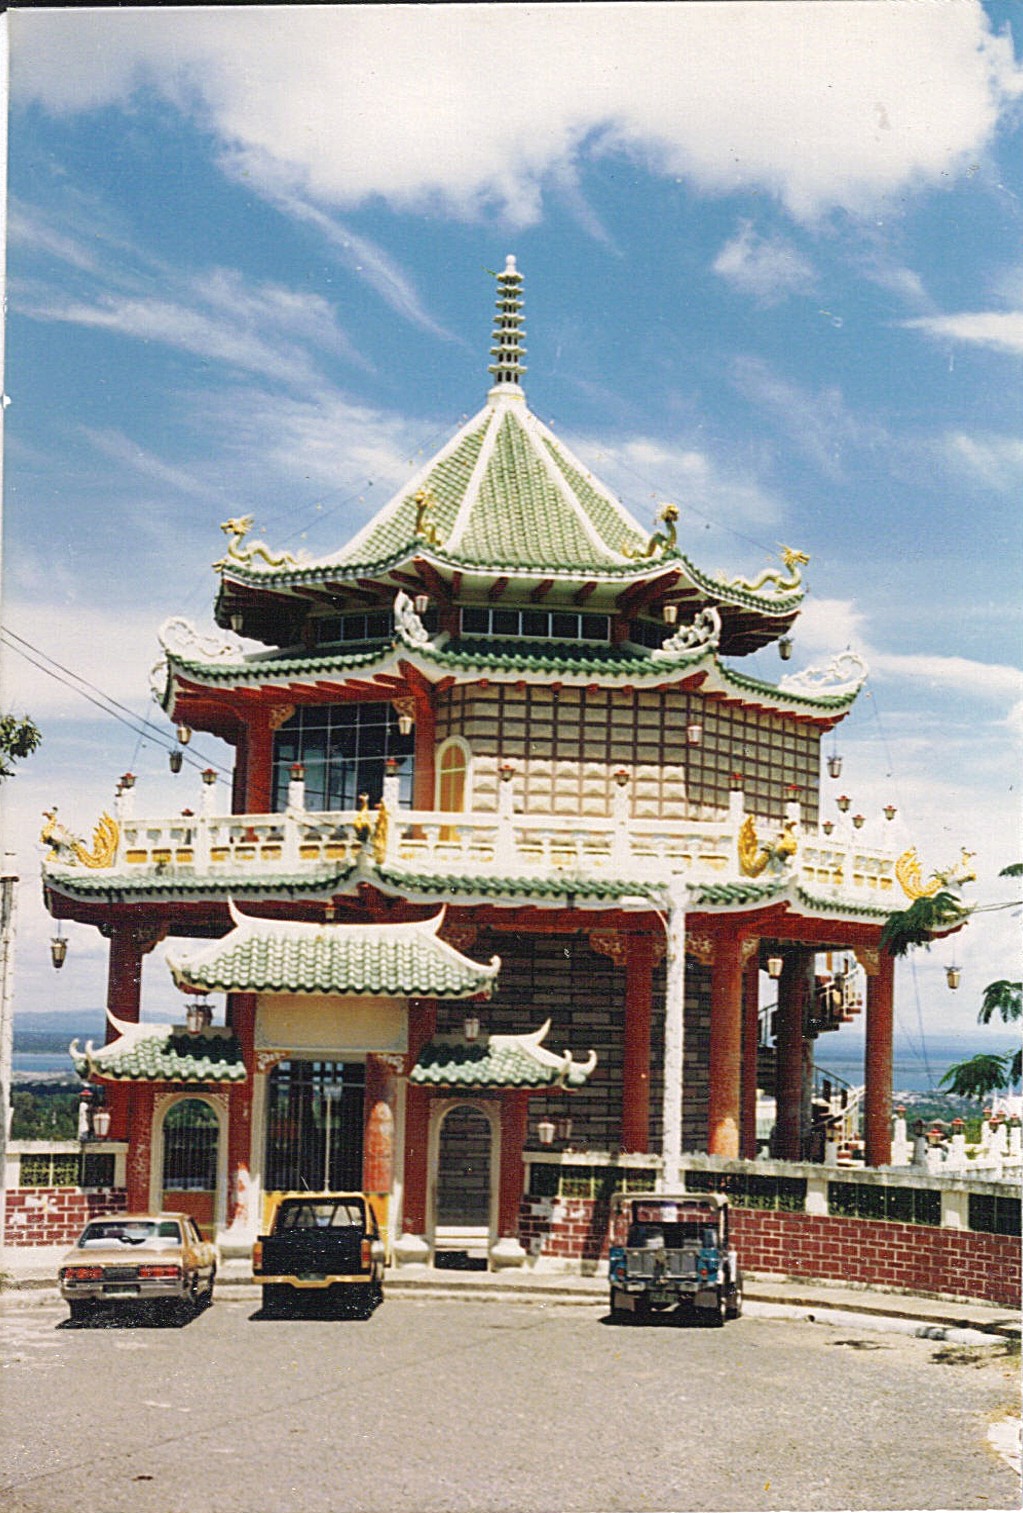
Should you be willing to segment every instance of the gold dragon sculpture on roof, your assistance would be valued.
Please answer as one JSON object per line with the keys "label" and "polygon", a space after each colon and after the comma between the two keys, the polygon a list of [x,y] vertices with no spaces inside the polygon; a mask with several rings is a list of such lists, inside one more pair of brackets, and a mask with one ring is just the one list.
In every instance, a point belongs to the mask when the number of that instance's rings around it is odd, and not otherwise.
{"label": "gold dragon sculpture on roof", "polygon": [[753,593],[758,593],[769,583],[773,583],[776,591],[782,593],[795,591],[802,586],[801,567],[809,563],[810,559],[809,555],[799,550],[781,544],[780,551],[784,572],[776,568],[767,568],[751,581],[740,576],[727,580],[727,586]]}
{"label": "gold dragon sculpture on roof", "polygon": [[757,877],[767,869],[776,874],[782,872],[798,849],[798,843],[794,831],[794,821],[786,821],[774,842],[761,847],[757,836],[754,817],[748,814],[740,828],[738,838],[738,859],[742,874],[749,877]]}
{"label": "gold dragon sculpture on roof", "polygon": [[911,900],[934,897],[942,888],[959,887],[967,883],[976,881],[976,874],[972,871],[970,864],[975,854],[963,848],[959,860],[943,870],[934,870],[925,884],[916,848],[912,846],[900,856],[895,864],[896,876],[906,896]]}
{"label": "gold dragon sculpture on roof", "polygon": [[102,869],[112,866],[117,854],[120,833],[118,823],[106,811],[102,814],[94,830],[92,849],[87,849],[84,842],[69,831],[57,818],[57,806],[43,812],[45,822],[40,835],[40,840],[51,848],[46,860],[73,864],[78,863],[90,869]]}
{"label": "gold dragon sculpture on roof", "polygon": [[224,521],[219,528],[228,536],[227,554],[212,565],[216,570],[233,565],[250,565],[256,558],[260,558],[269,566],[274,568],[298,564],[298,559],[288,551],[273,553],[263,541],[253,541],[243,548],[242,544],[252,527],[255,519],[251,514]]}

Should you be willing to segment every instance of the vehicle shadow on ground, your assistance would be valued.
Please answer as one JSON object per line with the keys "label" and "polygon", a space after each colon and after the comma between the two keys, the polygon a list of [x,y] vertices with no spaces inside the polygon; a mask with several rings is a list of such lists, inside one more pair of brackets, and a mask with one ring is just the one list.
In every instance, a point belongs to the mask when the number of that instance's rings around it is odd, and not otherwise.
{"label": "vehicle shadow on ground", "polygon": [[304,1301],[287,1305],[278,1304],[269,1310],[265,1305],[248,1315],[249,1321],[257,1323],[300,1322],[320,1322],[325,1321],[349,1323],[367,1323],[381,1304],[376,1303],[367,1308],[356,1308],[336,1302]]}
{"label": "vehicle shadow on ground", "polygon": [[164,1304],[142,1304],[133,1306],[115,1305],[99,1306],[83,1318],[65,1318],[54,1327],[61,1331],[119,1330],[130,1329],[184,1329],[211,1306],[207,1299],[196,1303],[172,1308]]}
{"label": "vehicle shadow on ground", "polygon": [[664,1310],[654,1310],[644,1314],[607,1312],[599,1321],[602,1326],[617,1328],[630,1328],[683,1329],[702,1330],[718,1327],[712,1310],[701,1310],[672,1308]]}

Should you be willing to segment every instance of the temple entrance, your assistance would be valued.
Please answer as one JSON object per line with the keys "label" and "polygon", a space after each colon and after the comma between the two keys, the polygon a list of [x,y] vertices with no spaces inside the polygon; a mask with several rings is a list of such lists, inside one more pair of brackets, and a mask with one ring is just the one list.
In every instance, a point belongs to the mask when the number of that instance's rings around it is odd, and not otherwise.
{"label": "temple entrance", "polygon": [[206,1238],[213,1238],[216,1219],[216,1196],[219,1140],[219,1122],[215,1111],[205,1100],[190,1098],[174,1102],[167,1111],[162,1125],[163,1151],[160,1206],[163,1210],[187,1213],[194,1218]]}
{"label": "temple entrance", "polygon": [[493,1226],[492,1150],[493,1131],[490,1119],[480,1107],[458,1103],[441,1114],[438,1148],[434,1240],[435,1265],[471,1269],[486,1269]]}
{"label": "temple entrance", "polygon": [[361,1191],[362,1185],[365,1070],[363,1063],[311,1060],[286,1060],[275,1065],[268,1080],[264,1170],[264,1191]]}

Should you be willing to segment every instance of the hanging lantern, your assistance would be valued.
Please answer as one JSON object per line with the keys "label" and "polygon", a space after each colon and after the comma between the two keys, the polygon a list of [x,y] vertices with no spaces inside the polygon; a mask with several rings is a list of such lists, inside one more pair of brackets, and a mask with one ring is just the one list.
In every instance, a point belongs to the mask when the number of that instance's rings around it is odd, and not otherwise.
{"label": "hanging lantern", "polygon": [[119,783],[122,790],[130,790],[134,785],[136,780],[135,775],[130,772],[126,772],[119,778]]}
{"label": "hanging lantern", "polygon": [[777,980],[781,975],[783,968],[783,958],[779,955],[773,954],[767,958],[767,970],[769,978]]}
{"label": "hanging lantern", "polygon": [[782,636],[778,641],[778,649],[781,660],[786,661],[791,659],[793,648],[793,644],[791,638],[787,636]]}
{"label": "hanging lantern", "polygon": [[613,771],[613,780],[618,787],[623,787],[629,782],[629,773],[627,768],[620,766]]}
{"label": "hanging lantern", "polygon": [[662,605],[662,617],[663,621],[666,625],[673,626],[677,623],[678,615],[678,605],[673,603],[666,603]]}
{"label": "hanging lantern", "polygon": [[841,795],[836,800],[836,805],[842,813],[846,813],[850,809],[851,801],[849,797],[845,795]]}
{"label": "hanging lantern", "polygon": [[[305,776],[305,765],[300,761],[295,761],[290,765],[289,772],[291,782],[299,782],[304,780]],[[204,781],[206,780],[206,776],[204,772]]]}
{"label": "hanging lantern", "polygon": [[464,1019],[463,1030],[465,1040],[469,1043],[473,1043],[478,1039],[480,1028],[480,1021],[477,1015],[471,1013],[466,1015]]}
{"label": "hanging lantern", "polygon": [[687,724],[686,731],[686,735],[687,745],[696,746],[700,745],[702,741],[703,729],[702,724],[694,721]]}
{"label": "hanging lantern", "polygon": [[857,814],[852,817],[852,825],[858,830],[862,828],[865,822],[865,817],[861,814]]}
{"label": "hanging lantern", "polygon": [[741,791],[743,787],[743,775],[739,772],[733,772],[731,775],[730,786],[732,791]]}
{"label": "hanging lantern", "polygon": [[231,613],[229,620],[231,630],[237,634],[241,632],[243,621],[243,616],[239,610]]}
{"label": "hanging lantern", "polygon": [[190,741],[192,734],[191,728],[186,723],[179,723],[176,732],[178,742],[183,746],[187,746]]}
{"label": "hanging lantern", "polygon": [[212,1005],[203,1000],[189,1005],[186,1010],[186,1027],[188,1032],[194,1034],[200,1033],[212,1023],[213,1011]]}
{"label": "hanging lantern", "polygon": [[67,955],[68,941],[61,935],[58,923],[58,933],[50,941],[51,958],[53,967],[58,970],[63,967]]}
{"label": "hanging lantern", "polygon": [[825,820],[821,826],[822,831],[827,835],[830,836],[834,829],[834,823],[830,820]]}
{"label": "hanging lantern", "polygon": [[836,779],[840,776],[842,771],[843,759],[837,752],[833,752],[827,759],[827,767],[828,773],[831,778]]}
{"label": "hanging lantern", "polygon": [[415,722],[415,705],[413,699],[402,699],[395,702],[393,706],[397,715],[397,722],[400,735],[407,737],[412,733]]}
{"label": "hanging lantern", "polygon": [[212,768],[205,768],[201,774],[203,783],[208,786],[215,784],[217,780],[217,772]]}
{"label": "hanging lantern", "polygon": [[183,752],[179,749],[174,749],[169,752],[168,757],[171,772],[176,774],[181,771],[183,763]]}
{"label": "hanging lantern", "polygon": [[95,1107],[92,1113],[92,1134],[99,1139],[104,1139],[108,1137],[110,1131],[111,1119],[110,1110],[104,1107]]}
{"label": "hanging lantern", "polygon": [[894,818],[897,812],[896,806],[889,804],[884,806],[883,811],[885,817],[887,821],[891,822]]}
{"label": "hanging lantern", "polygon": [[570,1140],[572,1132],[572,1119],[568,1116],[560,1116],[556,1121],[556,1137],[559,1142],[566,1143]]}
{"label": "hanging lantern", "polygon": [[427,613],[430,605],[430,600],[427,593],[421,592],[414,596],[414,606],[416,614],[421,617]]}
{"label": "hanging lantern", "polygon": [[960,969],[953,963],[946,968],[946,976],[947,984],[950,990],[956,990],[960,987],[961,974]]}
{"label": "hanging lantern", "polygon": [[504,760],[499,767],[499,772],[500,780],[505,783],[510,782],[514,775],[515,771],[515,764],[510,760]]}
{"label": "hanging lantern", "polygon": [[555,1126],[552,1120],[545,1118],[539,1121],[537,1127],[537,1137],[541,1145],[548,1146],[552,1144],[555,1136]]}

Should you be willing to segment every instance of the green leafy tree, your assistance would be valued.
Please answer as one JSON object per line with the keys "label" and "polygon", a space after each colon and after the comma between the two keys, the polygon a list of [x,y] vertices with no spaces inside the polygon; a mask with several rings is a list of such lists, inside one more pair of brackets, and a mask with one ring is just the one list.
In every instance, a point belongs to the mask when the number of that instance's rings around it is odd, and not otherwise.
{"label": "green leafy tree", "polygon": [[939,1086],[958,1096],[981,1100],[1007,1086],[1010,1080],[1010,1054],[1000,1055],[984,1052],[951,1065],[940,1080]]}
{"label": "green leafy tree", "polygon": [[880,946],[894,957],[905,956],[910,949],[922,945],[927,949],[936,935],[947,931],[964,922],[971,911],[955,894],[943,889],[929,897],[918,897],[904,910],[894,912],[888,916],[880,936]]}
{"label": "green leafy tree", "polygon": [[41,733],[31,719],[8,714],[0,716],[0,779],[12,776],[14,772],[13,762],[28,757],[39,745],[42,739]]}

